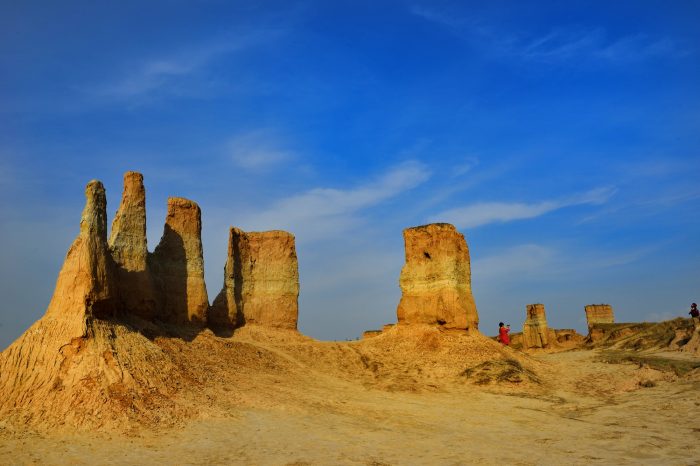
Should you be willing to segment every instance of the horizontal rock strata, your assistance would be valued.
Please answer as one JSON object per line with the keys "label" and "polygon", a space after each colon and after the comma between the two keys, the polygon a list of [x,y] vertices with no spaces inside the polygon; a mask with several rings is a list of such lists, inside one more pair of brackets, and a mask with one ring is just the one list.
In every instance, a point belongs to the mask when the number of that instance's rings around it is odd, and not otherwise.
{"label": "horizontal rock strata", "polygon": [[612,306],[608,304],[593,304],[584,306],[587,322],[589,328],[595,324],[609,324],[614,323],[614,315]]}
{"label": "horizontal rock strata", "polygon": [[234,327],[249,324],[256,324],[273,327],[293,329],[297,329],[299,287],[298,264],[295,247],[295,240],[292,234],[282,231],[248,232],[232,227],[229,234],[228,255],[224,273],[224,287],[215,300],[210,311],[209,321],[212,325]]}
{"label": "horizontal rock strata", "polygon": [[473,331],[478,330],[478,314],[471,290],[471,276],[469,252],[465,238],[450,224],[439,223],[405,229],[403,233],[405,245],[405,264],[402,269],[400,279],[402,295],[397,311],[398,323],[403,324],[438,324],[446,328]]}
{"label": "horizontal rock strata", "polygon": [[530,304],[526,306],[526,313],[527,317],[523,326],[523,344],[525,348],[548,348],[550,344],[549,332],[545,313],[545,309],[543,304]]}

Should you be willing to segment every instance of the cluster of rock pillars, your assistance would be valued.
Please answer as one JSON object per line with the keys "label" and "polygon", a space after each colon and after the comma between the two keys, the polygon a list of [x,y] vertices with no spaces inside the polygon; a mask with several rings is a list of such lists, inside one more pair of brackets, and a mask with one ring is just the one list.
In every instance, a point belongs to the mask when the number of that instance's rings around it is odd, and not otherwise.
{"label": "cluster of rock pillars", "polygon": [[[105,189],[100,181],[91,181],[86,188],[86,203],[81,220],[80,232],[67,253],[47,314],[83,313],[88,318],[111,319],[129,316],[170,325],[187,324],[232,329],[249,324],[290,329],[297,329],[299,284],[298,267],[294,236],[285,231],[246,232],[234,227],[230,228],[223,287],[210,306],[204,275],[200,209],[194,201],[175,197],[169,198],[163,236],[153,253],[147,251],[145,193],[142,174],[128,171],[124,176],[124,192],[108,239]],[[425,324],[438,325],[446,329],[473,332],[478,331],[479,317],[472,293],[469,250],[464,236],[450,224],[437,223],[404,229],[405,262],[400,275],[401,299],[397,309],[398,325]],[[522,344],[527,348],[546,348],[555,340],[565,338],[574,330],[556,330],[548,328],[543,304],[527,305],[527,317],[523,327]],[[589,327],[596,323],[613,323],[613,311],[609,305],[588,305],[585,309]],[[367,331],[366,338],[382,331]]]}

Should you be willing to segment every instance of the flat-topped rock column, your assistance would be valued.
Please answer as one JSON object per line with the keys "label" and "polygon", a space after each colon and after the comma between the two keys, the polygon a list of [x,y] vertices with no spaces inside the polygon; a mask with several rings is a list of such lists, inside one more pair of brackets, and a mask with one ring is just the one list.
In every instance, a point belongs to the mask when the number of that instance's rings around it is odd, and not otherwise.
{"label": "flat-topped rock column", "polygon": [[543,304],[530,304],[526,306],[526,319],[523,325],[523,344],[525,348],[546,348],[550,346],[549,337],[549,332],[546,319],[545,308]]}
{"label": "flat-topped rock column", "polygon": [[458,232],[452,224],[436,223],[407,229],[403,231],[405,246],[405,264],[401,270],[400,283],[402,297],[397,309],[398,324],[437,324],[447,328],[474,331],[478,330],[478,315],[471,289],[471,276],[469,250],[464,235]]}
{"label": "flat-topped rock column", "polygon": [[206,285],[204,279],[204,266],[201,236],[201,214],[199,206],[194,202],[183,198],[171,197],[168,201],[168,208],[163,235],[150,260],[162,301],[159,318],[174,323],[194,322],[202,324],[206,322],[206,313],[209,306]]}
{"label": "flat-topped rock column", "polygon": [[248,232],[232,227],[229,235],[228,256],[224,272],[224,286],[212,305],[209,315],[209,321],[212,325],[219,326],[235,327],[247,324],[257,324],[271,327],[297,329],[298,311],[299,277],[294,235],[284,231]]}
{"label": "flat-topped rock column", "polygon": [[614,314],[612,306],[608,304],[593,304],[584,306],[587,322],[589,328],[595,324],[607,324],[614,323]]}

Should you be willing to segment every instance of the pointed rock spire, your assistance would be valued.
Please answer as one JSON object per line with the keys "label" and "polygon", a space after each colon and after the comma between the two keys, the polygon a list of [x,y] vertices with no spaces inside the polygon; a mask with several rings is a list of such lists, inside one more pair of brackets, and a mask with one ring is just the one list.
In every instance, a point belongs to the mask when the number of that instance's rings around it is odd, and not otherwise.
{"label": "pointed rock spire", "polygon": [[113,221],[109,244],[113,257],[118,264],[126,270],[135,271],[145,270],[147,261],[146,219],[145,192],[142,174],[132,171],[124,173],[124,188],[120,205]]}
{"label": "pointed rock spire", "polygon": [[[106,235],[107,231],[106,198],[104,186],[100,181],[92,180],[85,188],[86,202],[81,218],[79,234],[70,247],[58,277],[54,293],[46,313],[47,316],[57,318],[92,317],[104,318],[112,316],[114,312],[116,286],[114,274],[114,265],[108,250]],[[73,319],[78,325],[82,319]]]}
{"label": "pointed rock spire", "polygon": [[148,263],[148,256],[146,230],[146,199],[142,173],[130,171],[124,174],[124,188],[120,205],[113,221],[109,244],[110,251],[117,266],[117,275],[119,287],[119,311],[125,314],[134,315],[147,319],[155,317],[157,311],[158,301]]}

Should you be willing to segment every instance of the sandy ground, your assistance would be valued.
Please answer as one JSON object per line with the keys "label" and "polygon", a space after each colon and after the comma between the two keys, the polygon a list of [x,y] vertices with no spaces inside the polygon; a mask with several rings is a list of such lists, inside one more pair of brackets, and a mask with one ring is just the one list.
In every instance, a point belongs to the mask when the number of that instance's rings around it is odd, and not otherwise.
{"label": "sandy ground", "polygon": [[[432,375],[410,376],[410,367],[383,368],[393,374],[403,371],[408,375],[384,383],[380,369],[367,370],[373,379],[354,374],[352,367],[339,367],[340,362],[324,363],[331,353],[339,362],[369,343],[272,342],[252,335],[238,343],[238,367],[207,368],[213,380],[203,382],[193,402],[201,401],[199,415],[171,429],[136,429],[128,433],[54,431],[41,433],[20,429],[0,420],[0,464],[233,464],[310,465],[343,464],[353,465],[456,464],[700,464],[700,378],[696,372],[682,377],[633,364],[610,364],[599,362],[596,351],[577,351],[536,355],[532,363],[544,381],[542,385],[510,384],[475,385],[458,382],[442,383]],[[193,357],[207,352],[183,353],[183,364],[203,364]],[[210,338],[188,345],[220,345]],[[260,359],[255,366],[244,364],[251,357]],[[164,348],[178,343],[162,342]]]}

